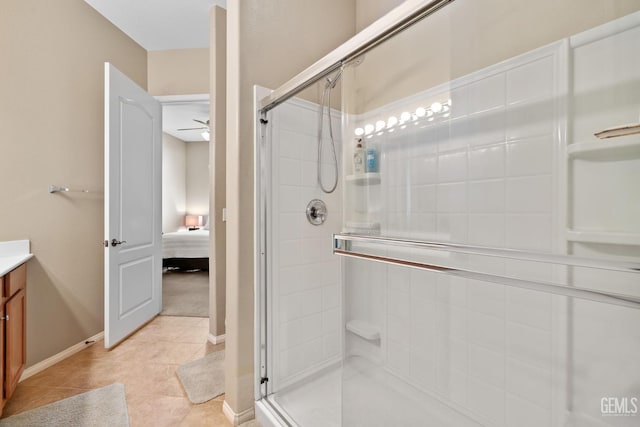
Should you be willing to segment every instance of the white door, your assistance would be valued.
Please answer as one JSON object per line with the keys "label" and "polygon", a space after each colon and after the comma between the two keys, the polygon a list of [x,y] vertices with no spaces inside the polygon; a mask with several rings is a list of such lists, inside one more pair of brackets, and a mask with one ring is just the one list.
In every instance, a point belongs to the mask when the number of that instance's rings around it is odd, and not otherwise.
{"label": "white door", "polygon": [[161,175],[162,157],[161,147],[162,111],[161,104],[109,63],[105,63],[105,322],[105,347],[111,348],[160,312],[162,305],[161,281],[162,267],[161,242]]}

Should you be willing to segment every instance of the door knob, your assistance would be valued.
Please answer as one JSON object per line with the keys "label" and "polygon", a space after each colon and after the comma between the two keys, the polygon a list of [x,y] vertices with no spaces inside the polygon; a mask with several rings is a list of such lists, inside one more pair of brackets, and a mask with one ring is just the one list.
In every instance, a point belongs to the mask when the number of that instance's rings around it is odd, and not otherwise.
{"label": "door knob", "polygon": [[114,238],[111,241],[111,246],[114,247],[121,244],[126,243],[126,241],[120,241]]}

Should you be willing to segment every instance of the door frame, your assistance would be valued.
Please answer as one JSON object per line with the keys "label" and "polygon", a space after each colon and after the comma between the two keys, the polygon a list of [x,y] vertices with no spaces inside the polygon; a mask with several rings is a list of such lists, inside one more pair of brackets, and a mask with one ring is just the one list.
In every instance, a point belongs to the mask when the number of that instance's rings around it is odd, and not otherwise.
{"label": "door frame", "polygon": [[[174,95],[164,95],[154,96],[154,98],[160,102],[162,106],[175,105],[182,105],[206,102],[210,106],[210,96],[207,92],[202,94]],[[215,292],[216,283],[215,280],[215,276],[213,277],[209,273],[209,293]],[[209,301],[209,308],[208,319],[215,315],[215,309]],[[212,239],[210,234],[209,242],[210,248],[210,254],[214,254],[214,239]],[[212,210],[212,201],[210,196],[209,201],[209,215],[211,218]],[[211,153],[213,135],[211,134],[209,145],[209,150]],[[212,182],[209,178],[208,186],[210,195],[212,188]],[[210,162],[211,156],[209,156],[209,171],[213,166]],[[209,337],[213,336],[211,330],[209,330]],[[213,344],[218,344],[219,342],[213,342]],[[210,116],[209,120],[212,122]]]}

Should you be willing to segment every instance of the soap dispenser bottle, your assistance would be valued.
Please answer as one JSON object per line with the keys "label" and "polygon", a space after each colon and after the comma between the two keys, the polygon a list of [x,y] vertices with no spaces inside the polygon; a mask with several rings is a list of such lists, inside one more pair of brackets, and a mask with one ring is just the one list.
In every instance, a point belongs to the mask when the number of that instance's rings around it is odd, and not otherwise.
{"label": "soap dispenser bottle", "polygon": [[363,174],[365,171],[365,152],[364,148],[362,144],[362,138],[358,137],[355,138],[356,146],[354,151],[353,160],[353,170],[354,174]]}

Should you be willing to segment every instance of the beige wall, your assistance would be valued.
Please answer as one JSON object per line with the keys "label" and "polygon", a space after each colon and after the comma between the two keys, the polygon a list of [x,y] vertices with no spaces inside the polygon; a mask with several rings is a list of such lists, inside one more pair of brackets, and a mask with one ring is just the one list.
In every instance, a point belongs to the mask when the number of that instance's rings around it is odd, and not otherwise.
{"label": "beige wall", "polygon": [[148,92],[154,96],[171,95],[203,94],[209,92],[209,49],[205,48],[186,49],[155,51],[149,51],[147,56],[148,62]]}
{"label": "beige wall", "polygon": [[[37,0],[2,0],[0,16],[0,181],[0,198],[3,207],[0,213],[0,240],[29,239],[35,258],[28,263],[27,308],[27,366],[33,365],[103,330],[103,193],[104,62],[109,61],[143,87],[147,86],[146,52],[82,0],[59,0],[54,2]],[[49,194],[46,189],[50,183],[97,190],[92,193]]]}
{"label": "beige wall", "polygon": [[359,32],[391,10],[401,4],[405,0],[356,0],[356,31]]}
{"label": "beige wall", "polygon": [[226,367],[226,404],[236,413],[250,410],[253,405],[253,261],[253,197],[253,146],[253,84],[276,88],[353,35],[355,31],[355,2],[340,0],[315,1],[283,0],[266,2],[259,0],[229,0],[227,10],[228,23],[227,112],[227,208],[228,212],[227,231],[227,316]]}
{"label": "beige wall", "polygon": [[[448,81],[536,48],[588,29],[640,9],[640,2],[636,0],[567,0],[560,2],[553,0],[542,0],[534,2],[522,0],[457,0],[448,6],[386,43],[367,53],[364,61],[354,72],[356,83],[349,95],[358,97],[356,101],[349,101],[360,112],[367,111],[387,103]],[[387,12],[398,0],[359,1],[357,10],[358,22],[369,22]]]}
{"label": "beige wall", "polygon": [[209,215],[209,142],[205,141],[197,142],[186,142],[186,209],[187,213],[199,215]]}
{"label": "beige wall", "polygon": [[163,233],[177,231],[179,228],[184,227],[184,216],[187,211],[186,206],[187,199],[186,195],[187,183],[186,179],[187,155],[186,143],[168,134],[163,133],[162,178],[162,229]]}
{"label": "beige wall", "polygon": [[215,307],[215,311],[209,318],[209,330],[212,335],[218,337],[225,334],[226,298],[226,223],[222,221],[222,210],[226,205],[226,84],[227,48],[227,15],[226,10],[219,7],[213,7],[210,13],[211,27],[210,56],[210,116],[211,128],[210,163],[211,167],[210,204],[211,225],[210,234],[211,254],[209,263],[210,267],[210,280],[212,284],[209,295],[210,301],[210,307]]}

